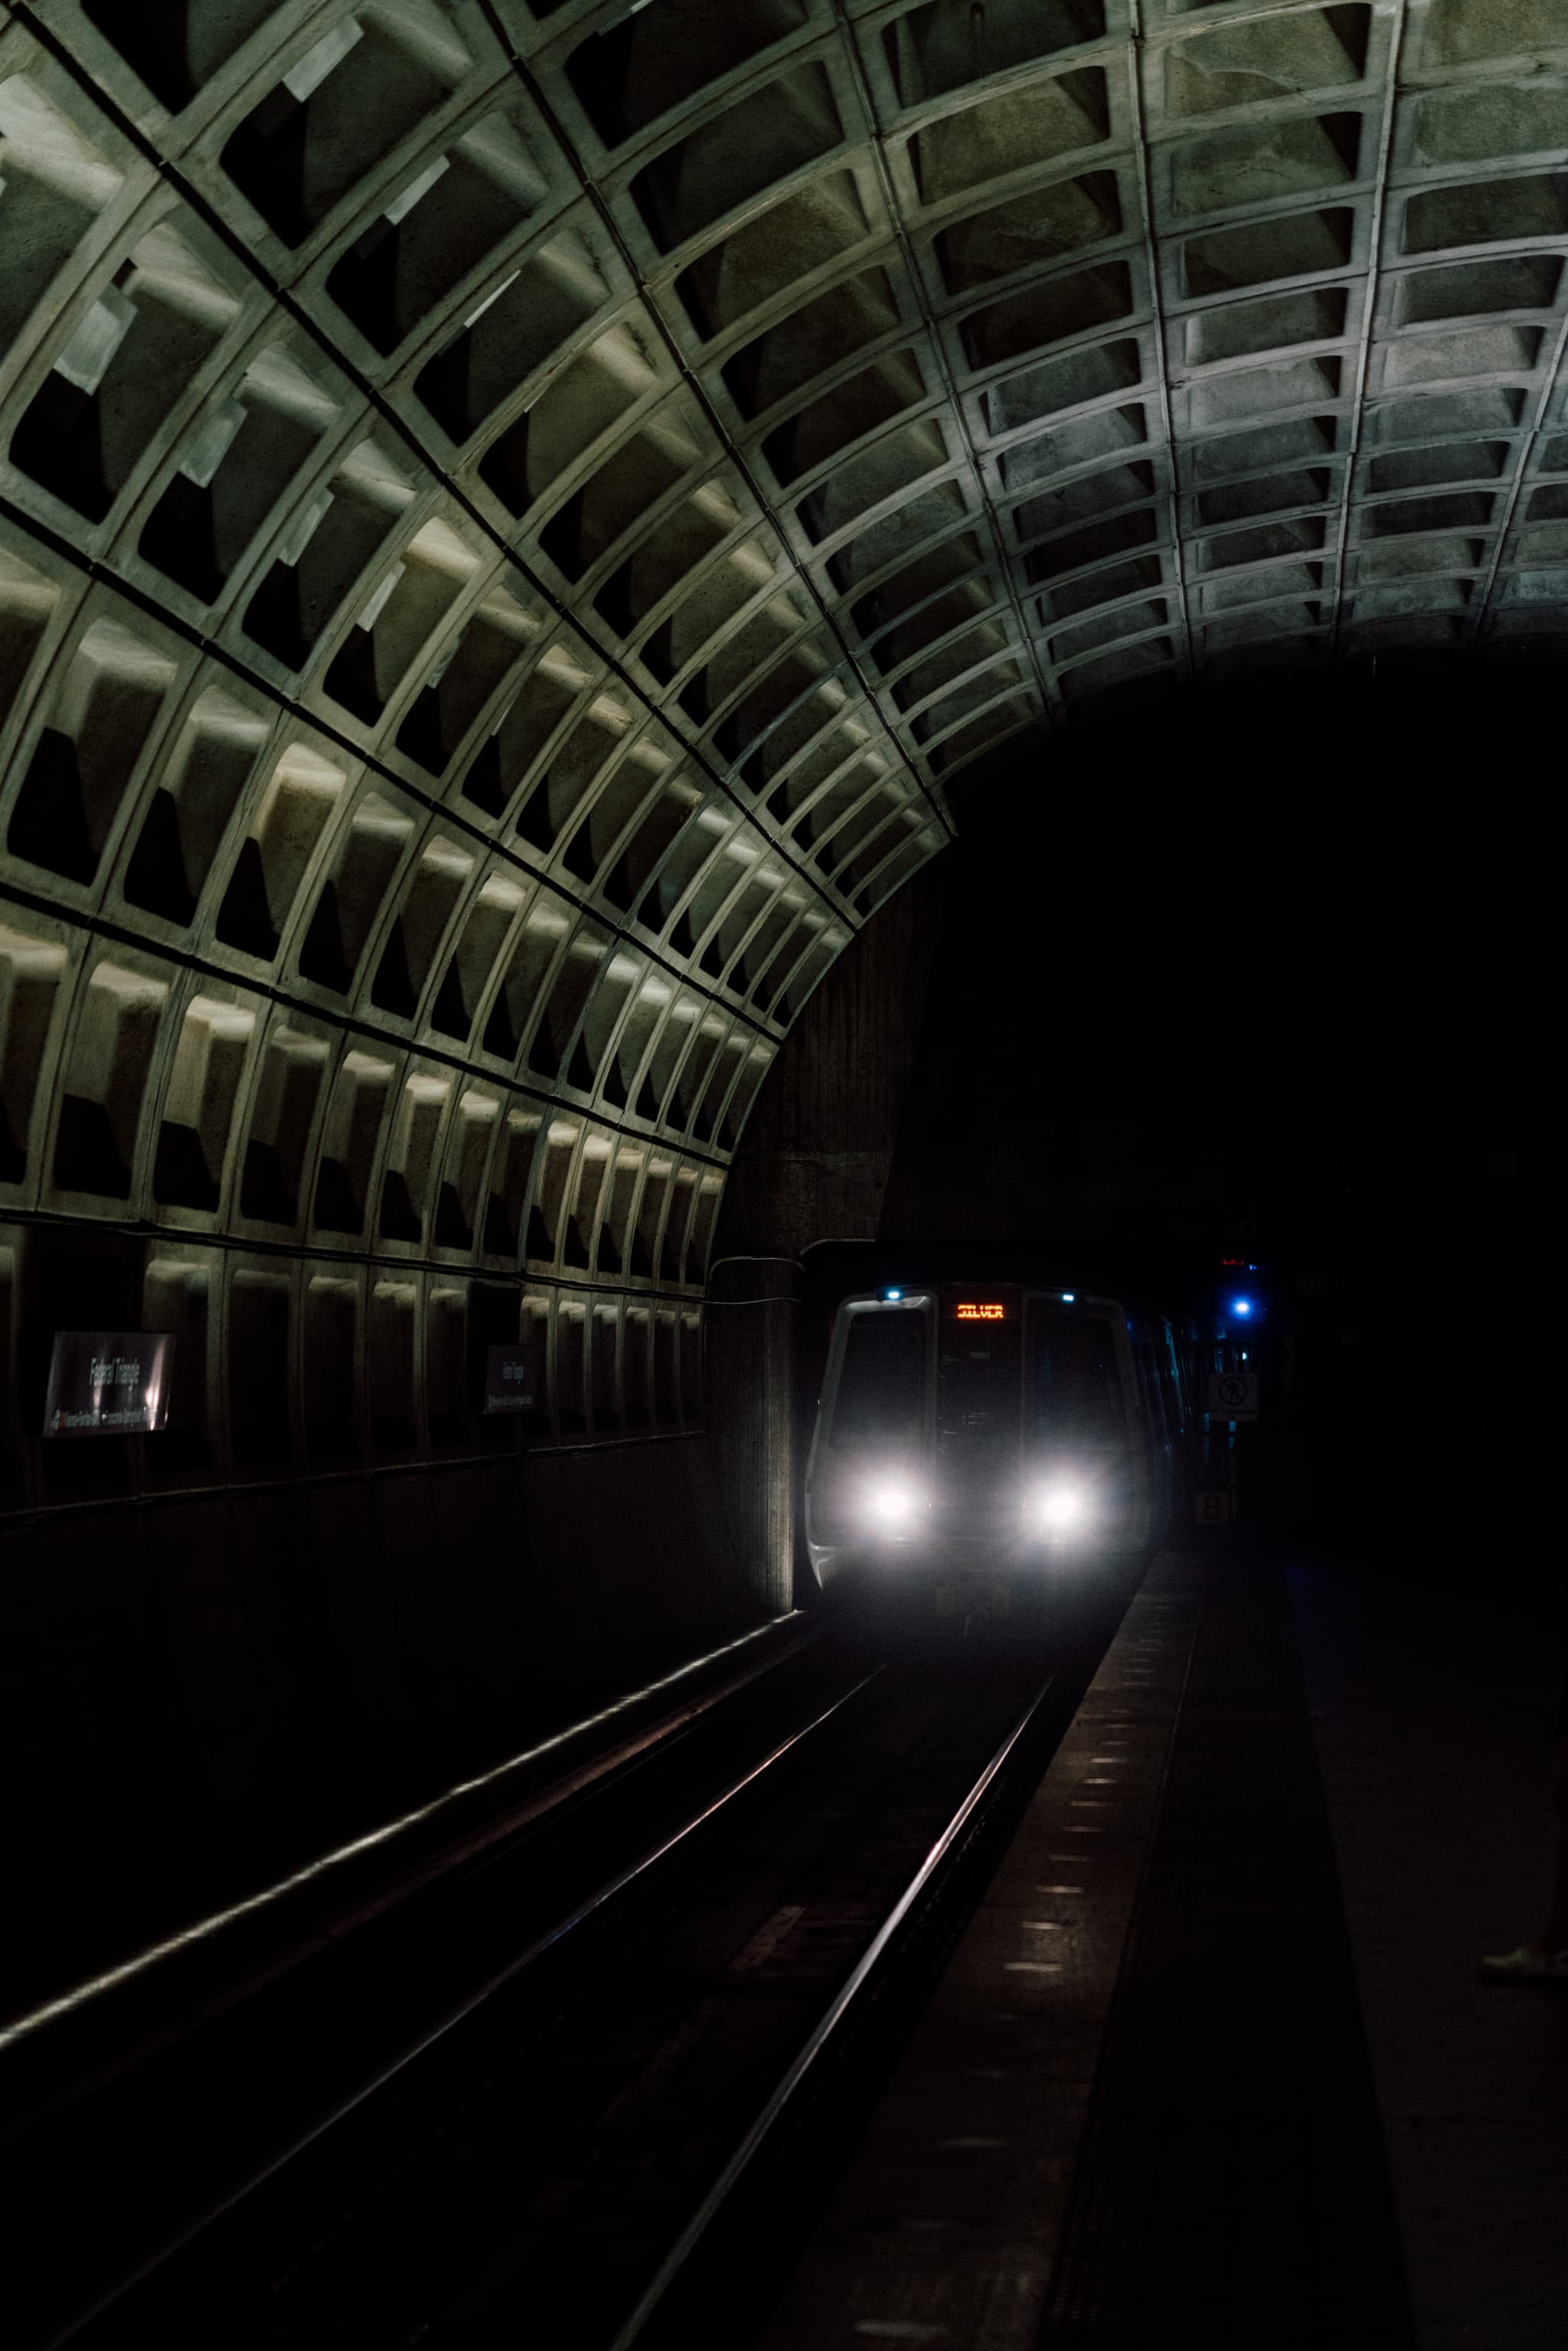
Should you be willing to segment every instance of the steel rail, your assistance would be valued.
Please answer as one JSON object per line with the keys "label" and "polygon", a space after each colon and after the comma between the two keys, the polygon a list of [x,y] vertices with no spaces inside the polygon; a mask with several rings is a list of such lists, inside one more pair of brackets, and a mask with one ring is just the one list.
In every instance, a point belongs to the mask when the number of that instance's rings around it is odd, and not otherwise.
{"label": "steel rail", "polygon": [[[560,1807],[634,1763],[653,1760],[711,1712],[758,1679],[800,1656],[820,1635],[793,1609],[707,1654],[452,1785],[422,1803],[296,1867],[284,1877],[134,1951],[64,1991],[0,2022],[0,2065],[10,2048],[179,1958],[219,1945],[228,1931],[357,1861],[458,1809],[554,1752],[585,1746],[591,1733],[607,1730],[653,1696],[674,1691],[727,1656],[770,1641],[779,1653],[759,1655],[610,1746],[595,1749],[549,1783],[514,1799],[505,1811],[472,1827],[435,1855],[411,1863],[388,1885],[316,1921],[302,1933],[295,1956],[301,1959],[349,1928],[379,1916],[527,1828],[546,1823]],[[276,1982],[279,1962],[269,1959],[266,1980]],[[223,2004],[244,1996],[244,1982]],[[782,1644],[780,1635],[793,1625],[793,1637]]]}
{"label": "steel rail", "polygon": [[730,2198],[777,2129],[779,2123],[882,1968],[894,1940],[1014,1753],[1058,1680],[1054,1672],[1040,1686],[940,1834],[762,2109],[747,2132],[610,2346],[608,2351],[632,2351]]}
{"label": "steel rail", "polygon": [[500,1967],[346,2095],[337,2098],[280,2147],[190,2212],[175,2229],[37,2340],[37,2351],[57,2351],[225,2215],[231,2211],[392,2083],[502,1991],[670,1856],[811,1735],[821,1729],[887,1670],[880,1665],[861,1676],[708,1799],[674,1830],[626,1865]]}

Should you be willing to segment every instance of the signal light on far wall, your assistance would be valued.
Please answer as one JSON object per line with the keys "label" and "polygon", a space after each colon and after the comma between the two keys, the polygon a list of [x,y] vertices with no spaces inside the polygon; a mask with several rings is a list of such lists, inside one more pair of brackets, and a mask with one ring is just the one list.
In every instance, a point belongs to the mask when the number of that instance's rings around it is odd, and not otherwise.
{"label": "signal light on far wall", "polygon": [[1251,1318],[1254,1312],[1254,1302],[1250,1298],[1244,1295],[1236,1295],[1229,1301],[1229,1311],[1239,1319],[1247,1320]]}

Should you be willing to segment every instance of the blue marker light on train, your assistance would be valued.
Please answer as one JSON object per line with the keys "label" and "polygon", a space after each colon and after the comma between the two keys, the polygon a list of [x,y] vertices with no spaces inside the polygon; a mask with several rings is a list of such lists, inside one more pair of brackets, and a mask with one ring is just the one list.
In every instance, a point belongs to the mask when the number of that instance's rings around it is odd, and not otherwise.
{"label": "blue marker light on train", "polygon": [[1071,1292],[1061,1292],[1061,1302],[1069,1303],[1075,1302],[1076,1293]]}
{"label": "blue marker light on train", "polygon": [[885,1302],[901,1302],[904,1294],[901,1288],[889,1288],[883,1292]]}
{"label": "blue marker light on train", "polygon": [[1249,1319],[1254,1311],[1253,1301],[1247,1296],[1236,1296],[1230,1301],[1230,1311],[1239,1319]]}

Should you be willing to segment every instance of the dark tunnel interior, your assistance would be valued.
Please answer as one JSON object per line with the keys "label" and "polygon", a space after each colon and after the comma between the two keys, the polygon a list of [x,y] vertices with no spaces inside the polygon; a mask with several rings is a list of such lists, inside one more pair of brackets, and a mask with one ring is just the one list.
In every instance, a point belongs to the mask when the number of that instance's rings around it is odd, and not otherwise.
{"label": "dark tunnel interior", "polygon": [[1568,0],[0,0],[0,2168],[20,2350],[382,2351],[388,2344],[779,2351],[1131,2351],[1207,2322],[1212,2351],[1561,2351],[1567,2184],[1568,1785],[1560,1735],[1558,852],[1568,632]]}
{"label": "dark tunnel interior", "polygon": [[[1001,765],[964,796],[959,842],[911,892],[925,898],[901,928],[895,909],[844,957],[791,1040],[740,1150],[718,1248],[781,1238],[800,1183],[821,1186],[846,1215],[881,1142],[887,1173],[865,1279],[893,1280],[941,1254],[953,1266],[1032,1258],[1070,1279],[1117,1278],[1212,1319],[1242,1259],[1269,1309],[1258,1340],[1290,1414],[1270,1464],[1270,1516],[1294,1528],[1466,1550],[1524,1537],[1542,1507],[1552,1387],[1541,1154],[1551,1114],[1540,1083],[1552,928],[1550,878],[1521,848],[1540,833],[1561,752],[1560,695],[1552,672],[1483,672],[1408,658],[1354,671],[1330,687],[1288,676],[1107,719],[1067,751],[1068,789],[1047,794],[1029,768]],[[888,1097],[865,1092],[855,1042],[896,1071]],[[824,1096],[823,1061],[836,1047],[852,1071],[841,1094]],[[825,1169],[821,1143],[841,1118],[852,1146]],[[838,1238],[800,1227],[796,1246]]]}

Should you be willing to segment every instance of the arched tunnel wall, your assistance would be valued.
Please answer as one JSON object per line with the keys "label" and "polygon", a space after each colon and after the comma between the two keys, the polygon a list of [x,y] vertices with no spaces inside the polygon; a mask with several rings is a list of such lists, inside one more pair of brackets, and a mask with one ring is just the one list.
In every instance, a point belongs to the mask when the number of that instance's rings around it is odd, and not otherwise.
{"label": "arched tunnel wall", "polygon": [[[894,1161],[954,879],[951,856],[931,864],[869,924],[828,975],[779,1052],[732,1163],[717,1228],[717,1252],[761,1250],[790,1257],[823,1239],[870,1239],[882,1228]],[[1037,794],[1039,782],[1031,778],[1024,791]]]}
{"label": "arched tunnel wall", "polygon": [[[778,1602],[777,1541],[714,1508],[740,1473],[705,1418],[704,1291],[727,1176],[760,1087],[803,1008],[823,1009],[735,1200],[736,1249],[795,1250],[809,1228],[871,1220],[886,1183],[930,908],[901,894],[952,836],[949,799],[1000,758],[1051,789],[1066,720],[1260,664],[1313,674],[1413,645],[1448,654],[1561,647],[1566,561],[1568,22],[1559,0],[1149,9],[1128,1],[546,0],[0,0],[0,1488],[9,1758],[18,1899],[81,1852],[133,1888],[253,1865]],[[43,1438],[42,1390],[57,1332],[162,1330],[176,1340],[172,1423],[157,1437]],[[526,1427],[481,1411],[486,1348],[523,1339],[542,1349],[541,1402]],[[883,939],[839,998],[812,995],[879,908]]]}

